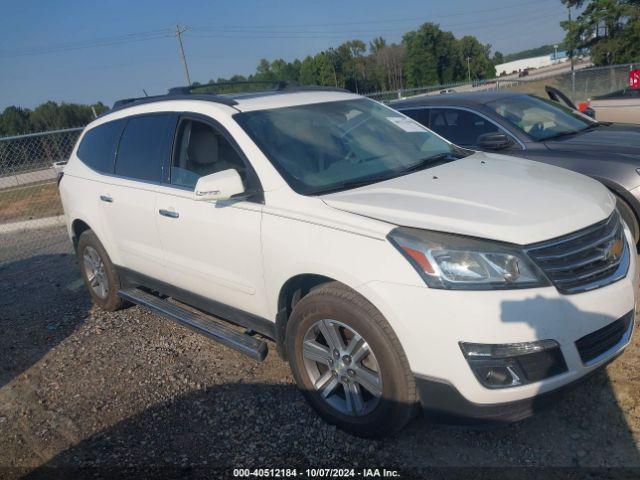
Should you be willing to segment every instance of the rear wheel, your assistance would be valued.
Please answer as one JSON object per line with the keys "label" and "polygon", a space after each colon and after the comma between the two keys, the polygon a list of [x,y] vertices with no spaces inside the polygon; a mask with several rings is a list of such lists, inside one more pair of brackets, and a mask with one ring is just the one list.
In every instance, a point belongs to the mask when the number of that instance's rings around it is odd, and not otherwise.
{"label": "rear wheel", "polygon": [[81,234],[78,243],[77,254],[80,265],[83,280],[94,302],[104,310],[113,311],[123,308],[126,303],[116,294],[120,288],[120,280],[115,268],[103,246],[93,231],[87,230]]}
{"label": "rear wheel", "polygon": [[619,196],[615,194],[617,207],[623,219],[629,228],[636,244],[637,245],[640,239],[640,228],[639,223],[636,216],[634,212],[626,201]]}
{"label": "rear wheel", "polygon": [[298,387],[318,413],[330,423],[359,436],[370,437],[383,437],[398,431],[412,418],[416,411],[417,398],[415,383],[402,348],[392,329],[377,309],[357,293],[338,283],[330,283],[316,289],[297,303],[287,326],[287,344],[292,371]]}

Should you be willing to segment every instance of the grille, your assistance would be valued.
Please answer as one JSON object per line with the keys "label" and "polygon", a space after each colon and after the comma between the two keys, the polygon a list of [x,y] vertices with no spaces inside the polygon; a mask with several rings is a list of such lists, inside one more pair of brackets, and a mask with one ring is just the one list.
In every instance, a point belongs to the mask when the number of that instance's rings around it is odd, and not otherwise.
{"label": "grille", "polygon": [[623,338],[633,322],[634,312],[632,311],[621,318],[596,331],[589,334],[579,339],[575,343],[583,363],[588,363],[617,345]]}
{"label": "grille", "polygon": [[543,271],[561,293],[570,294],[590,290],[604,286],[623,278],[626,274],[629,262],[629,254],[624,235],[624,230],[618,213],[614,212],[609,218],[599,223],[568,235],[527,247],[526,251]]}

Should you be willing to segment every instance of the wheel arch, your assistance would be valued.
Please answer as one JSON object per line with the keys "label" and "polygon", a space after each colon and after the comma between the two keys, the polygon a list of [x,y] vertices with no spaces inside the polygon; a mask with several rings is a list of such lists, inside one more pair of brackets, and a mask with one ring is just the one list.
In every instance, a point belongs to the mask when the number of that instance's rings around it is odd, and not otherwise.
{"label": "wheel arch", "polygon": [[283,360],[287,360],[286,343],[286,333],[287,323],[293,309],[300,300],[315,288],[321,285],[332,282],[336,282],[347,285],[333,278],[323,275],[311,273],[304,273],[295,275],[284,282],[279,291],[277,305],[275,332],[275,337],[276,347],[278,354]]}
{"label": "wheel arch", "polygon": [[87,222],[79,218],[75,218],[71,223],[71,232],[73,247],[77,251],[78,242],[81,234],[87,230],[91,230],[95,232],[89,225]]}
{"label": "wheel arch", "polygon": [[640,225],[640,203],[627,189],[620,185],[608,179],[604,179],[596,178],[608,188],[608,190],[627,205],[631,211],[639,225]]}

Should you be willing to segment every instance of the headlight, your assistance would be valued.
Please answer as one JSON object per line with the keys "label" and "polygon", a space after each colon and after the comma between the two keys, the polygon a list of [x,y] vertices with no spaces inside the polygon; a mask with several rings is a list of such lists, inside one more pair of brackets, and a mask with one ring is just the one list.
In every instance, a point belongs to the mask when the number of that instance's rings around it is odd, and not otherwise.
{"label": "headlight", "polygon": [[388,237],[391,242],[417,270],[429,287],[444,289],[470,289],[481,290],[526,288],[550,285],[548,280],[536,265],[515,245],[450,234],[403,227],[392,230]]}

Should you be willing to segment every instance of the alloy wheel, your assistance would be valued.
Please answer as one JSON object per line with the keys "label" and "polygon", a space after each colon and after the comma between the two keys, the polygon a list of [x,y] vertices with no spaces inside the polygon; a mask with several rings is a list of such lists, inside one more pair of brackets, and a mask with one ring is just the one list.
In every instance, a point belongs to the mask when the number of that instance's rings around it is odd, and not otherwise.
{"label": "alloy wheel", "polygon": [[332,319],[324,319],[316,322],[309,328],[303,339],[302,354],[306,371],[313,385],[323,399],[335,409],[344,414],[354,416],[366,415],[375,409],[379,402],[382,394],[382,380],[379,365],[371,348],[362,336],[351,327]]}
{"label": "alloy wheel", "polygon": [[91,246],[87,246],[84,251],[83,258],[84,268],[88,282],[91,288],[98,297],[102,299],[106,298],[108,294],[109,282],[105,270],[105,266],[96,249]]}

